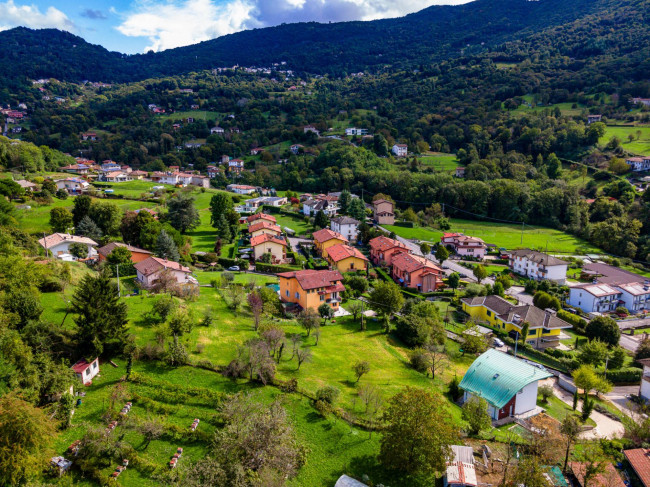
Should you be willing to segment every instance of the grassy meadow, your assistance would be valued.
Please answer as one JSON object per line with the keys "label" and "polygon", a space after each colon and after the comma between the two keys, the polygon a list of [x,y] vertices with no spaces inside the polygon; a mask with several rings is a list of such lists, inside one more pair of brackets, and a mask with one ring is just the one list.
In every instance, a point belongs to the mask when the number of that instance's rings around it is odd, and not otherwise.
{"label": "grassy meadow", "polygon": [[[604,136],[598,142],[604,145],[608,143],[613,137],[617,137],[620,141],[623,149],[631,153],[639,155],[650,155],[650,126],[646,125],[639,125],[631,126],[607,126]],[[633,141],[629,140],[629,135],[633,135]],[[637,132],[640,132],[640,138],[637,133]]]}

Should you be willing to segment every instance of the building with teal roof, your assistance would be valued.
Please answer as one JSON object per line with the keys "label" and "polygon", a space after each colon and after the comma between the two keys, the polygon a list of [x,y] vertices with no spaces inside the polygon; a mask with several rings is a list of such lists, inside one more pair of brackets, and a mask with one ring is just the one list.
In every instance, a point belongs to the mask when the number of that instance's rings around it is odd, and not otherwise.
{"label": "building with teal roof", "polygon": [[513,416],[525,416],[535,412],[537,408],[536,402],[537,398],[538,382],[552,376],[549,372],[536,367],[512,356],[492,348],[481,355],[474,361],[461,381],[460,386],[464,393],[464,402],[473,397],[484,398],[488,404],[488,410],[493,420],[498,420]]}

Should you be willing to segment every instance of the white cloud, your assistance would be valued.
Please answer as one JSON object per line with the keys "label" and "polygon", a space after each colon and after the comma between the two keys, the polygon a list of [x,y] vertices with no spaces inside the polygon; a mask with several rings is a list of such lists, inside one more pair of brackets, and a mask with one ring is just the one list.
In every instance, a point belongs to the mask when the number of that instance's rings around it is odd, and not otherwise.
{"label": "white cloud", "polygon": [[77,30],[74,23],[62,12],[51,5],[43,14],[38,7],[34,5],[16,5],[13,0],[9,0],[5,2],[0,2],[0,30],[4,30],[18,26],[23,26],[31,28],[56,28],[73,32]]}
{"label": "white cloud", "polygon": [[149,38],[151,44],[145,49],[157,51],[191,44],[249,28],[271,26],[285,23],[306,21],[329,22],[356,20],[369,20],[402,16],[436,4],[459,4],[466,3],[471,0],[271,0],[141,0],[135,10],[125,15],[124,20],[117,28],[123,35]]}
{"label": "white cloud", "polygon": [[145,49],[157,51],[187,45],[214,38],[245,29],[246,23],[251,17],[252,5],[243,0],[234,0],[220,6],[209,0],[187,0],[175,3],[169,2],[161,4],[147,0],[142,2],[136,12],[127,15],[124,21],[117,27],[118,31],[127,36],[147,36],[152,44]]}

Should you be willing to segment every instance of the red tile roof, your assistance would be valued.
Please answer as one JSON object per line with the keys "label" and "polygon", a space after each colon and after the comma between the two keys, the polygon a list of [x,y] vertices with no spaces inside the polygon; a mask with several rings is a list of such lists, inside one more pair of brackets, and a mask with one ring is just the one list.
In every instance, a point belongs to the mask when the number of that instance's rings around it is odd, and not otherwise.
{"label": "red tile roof", "polygon": [[406,249],[406,245],[396,240],[383,236],[379,236],[369,241],[370,249],[381,251],[385,251],[397,247]]}
{"label": "red tile roof", "polygon": [[262,244],[267,242],[271,242],[279,244],[283,246],[287,245],[285,239],[281,238],[268,234],[262,234],[252,238],[251,239],[250,243],[252,247],[255,247]]}
{"label": "red tile roof", "polygon": [[328,248],[327,251],[328,258],[335,262],[338,262],[347,258],[351,258],[352,257],[361,259],[365,261],[369,260],[358,250],[358,249],[345,244],[338,244]]}
{"label": "red tile roof", "polygon": [[382,203],[388,203],[392,205],[394,205],[395,204],[391,201],[384,199],[373,200],[373,205],[378,205]]}
{"label": "red tile roof", "polygon": [[638,449],[624,450],[624,454],[628,461],[645,487],[650,486],[650,449],[639,448]]}
{"label": "red tile roof", "polygon": [[85,360],[86,359],[82,359],[77,362],[71,367],[74,372],[78,374],[82,374],[96,359],[93,359],[90,363]]}
{"label": "red tile roof", "polygon": [[97,253],[107,258],[113,250],[118,247],[122,247],[126,248],[131,252],[148,254],[152,254],[152,252],[119,242],[112,242],[102,247],[97,249]]}
{"label": "red tile roof", "polygon": [[277,274],[278,277],[290,279],[295,278],[303,290],[306,290],[318,288],[328,288],[332,286],[335,286],[342,281],[342,276],[338,271],[320,270],[309,270],[295,271]]}
{"label": "red tile roof", "polygon": [[249,233],[252,233],[262,229],[266,229],[276,231],[278,234],[282,232],[281,228],[275,224],[269,221],[261,220],[250,225],[248,229]]}
{"label": "red tile roof", "polygon": [[156,257],[150,257],[134,265],[134,268],[139,272],[145,276],[147,276],[164,269],[168,269],[187,273],[191,272],[189,268],[185,267],[178,263],[173,261],[170,261]]}
{"label": "red tile roof", "polygon": [[277,222],[276,218],[271,215],[264,213],[259,213],[252,215],[247,218],[247,221],[249,224],[255,221],[260,219],[267,220],[274,223],[278,223]]}
{"label": "red tile roof", "polygon": [[313,237],[314,241],[319,243],[323,243],[332,239],[338,239],[344,242],[349,242],[344,236],[339,233],[329,229],[325,228],[313,233]]}
{"label": "red tile roof", "polygon": [[[625,484],[612,464],[608,463],[605,466],[604,472],[596,475],[589,480],[589,487],[625,487]],[[570,462],[569,465],[580,486],[584,486],[584,476],[586,467],[583,463],[575,462]]]}
{"label": "red tile roof", "polygon": [[422,257],[410,254],[410,253],[403,252],[396,255],[392,258],[392,266],[402,271],[411,273],[419,269],[424,268],[430,269],[434,273],[442,273],[441,269],[430,261]]}

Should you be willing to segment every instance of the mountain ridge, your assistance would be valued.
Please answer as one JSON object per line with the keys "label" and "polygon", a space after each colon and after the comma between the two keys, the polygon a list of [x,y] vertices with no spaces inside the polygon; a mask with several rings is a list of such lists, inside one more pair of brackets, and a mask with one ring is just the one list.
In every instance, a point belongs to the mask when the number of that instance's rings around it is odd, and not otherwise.
{"label": "mountain ridge", "polygon": [[612,0],[577,0],[568,3],[561,0],[476,0],[459,6],[432,6],[400,18],[332,23],[302,22],[242,31],[199,43],[154,53],[127,55],[88,43],[79,36],[54,29],[34,30],[20,27],[0,32],[0,63],[8,67],[2,76],[12,78],[26,76],[31,78],[52,77],[67,81],[89,80],[111,82],[127,82],[237,64],[267,66],[275,62],[286,61],[289,68],[319,74],[337,75],[364,70],[381,70],[386,65],[401,69],[442,61],[470,52],[480,52],[502,43],[519,39],[538,31],[563,25],[612,4]]}

